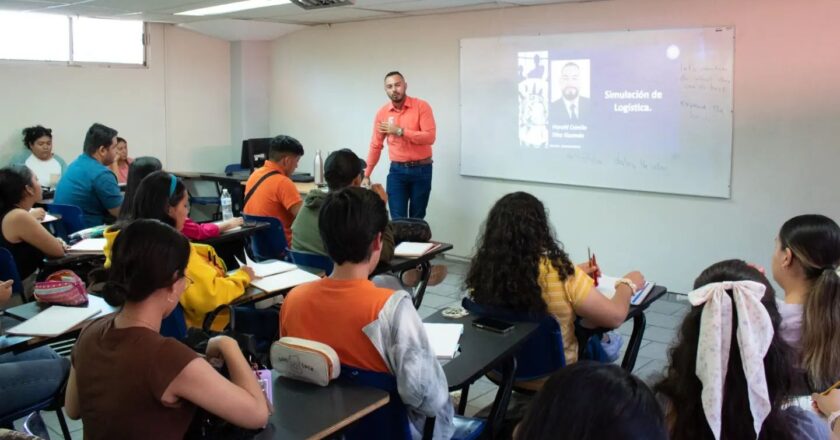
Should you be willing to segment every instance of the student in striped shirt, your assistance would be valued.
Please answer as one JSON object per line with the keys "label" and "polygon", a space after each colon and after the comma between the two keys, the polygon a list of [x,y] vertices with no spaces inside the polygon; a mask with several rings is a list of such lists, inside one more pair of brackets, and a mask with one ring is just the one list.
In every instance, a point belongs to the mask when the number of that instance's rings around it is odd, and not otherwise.
{"label": "student in striped shirt", "polygon": [[558,321],[562,332],[566,362],[573,363],[578,360],[578,343],[575,336],[574,323],[579,315],[589,327],[617,328],[626,319],[631,295],[646,282],[639,271],[628,272],[616,287],[616,294],[611,300],[597,290],[590,275],[598,269],[587,264],[574,265],[558,240],[549,224],[546,211],[541,201],[526,192],[516,192],[504,196],[491,208],[476,246],[477,251],[471,262],[465,281],[465,285],[473,301],[481,305],[505,308],[512,311],[532,313],[537,316],[550,312]]}

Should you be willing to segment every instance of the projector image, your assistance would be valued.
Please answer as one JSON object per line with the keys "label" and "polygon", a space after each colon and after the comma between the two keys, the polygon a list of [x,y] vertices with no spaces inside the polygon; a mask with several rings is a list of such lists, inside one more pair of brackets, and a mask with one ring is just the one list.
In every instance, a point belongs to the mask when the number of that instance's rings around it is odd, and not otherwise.
{"label": "projector image", "polygon": [[309,10],[343,6],[354,5],[355,0],[291,0],[291,2],[304,9]]}

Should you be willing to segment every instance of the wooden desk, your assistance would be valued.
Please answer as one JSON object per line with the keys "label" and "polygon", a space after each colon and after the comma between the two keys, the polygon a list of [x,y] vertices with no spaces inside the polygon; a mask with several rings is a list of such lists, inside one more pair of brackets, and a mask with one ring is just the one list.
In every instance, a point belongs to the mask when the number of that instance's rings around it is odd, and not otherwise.
{"label": "wooden desk", "polygon": [[472,314],[462,318],[452,319],[443,317],[441,310],[425,319],[424,322],[437,323],[460,323],[464,325],[464,332],[460,340],[461,351],[457,356],[443,365],[450,391],[461,389],[461,398],[457,414],[463,414],[467,404],[470,385],[494,368],[501,367],[502,377],[488,420],[488,431],[495,433],[497,422],[503,420],[513,388],[516,366],[514,355],[520,347],[538,327],[538,322],[516,322],[514,329],[504,335],[476,328],[471,322],[479,316]]}
{"label": "wooden desk", "polygon": [[293,182],[295,185],[299,193],[303,196],[307,194],[312,190],[319,187],[313,182]]}
{"label": "wooden desk", "polygon": [[416,287],[413,300],[415,308],[420,309],[431,272],[431,265],[430,261],[439,255],[453,249],[453,245],[446,243],[438,243],[441,245],[422,256],[411,258],[394,257],[388,264],[380,264],[374,271],[371,276],[392,272],[398,274],[403,271],[416,268],[420,271],[420,281]]}
{"label": "wooden desk", "polygon": [[[102,312],[77,325],[61,335],[54,337],[31,336],[5,335],[0,337],[10,343],[6,347],[0,348],[0,354],[11,352],[19,353],[51,343],[72,339],[77,337],[82,328],[90,321],[114,313],[120,309],[108,305],[100,298],[94,295],[89,295],[92,301],[97,301],[101,302]],[[4,314],[13,318],[23,321],[28,320],[50,306],[39,303],[34,301],[4,310]]]}
{"label": "wooden desk", "polygon": [[388,403],[389,397],[388,393],[377,388],[349,385],[337,380],[324,387],[280,377],[273,371],[273,396],[274,410],[265,429],[257,435],[255,439],[320,439],[331,435]]}

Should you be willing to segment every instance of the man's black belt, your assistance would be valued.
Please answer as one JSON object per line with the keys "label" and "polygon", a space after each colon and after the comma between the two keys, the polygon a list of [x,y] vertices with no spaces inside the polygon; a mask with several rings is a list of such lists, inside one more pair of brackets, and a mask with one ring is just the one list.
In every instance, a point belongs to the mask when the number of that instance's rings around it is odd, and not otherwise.
{"label": "man's black belt", "polygon": [[433,163],[433,161],[431,157],[423,159],[417,161],[401,162],[394,161],[393,163],[401,166],[412,167],[420,166],[424,165],[428,165]]}

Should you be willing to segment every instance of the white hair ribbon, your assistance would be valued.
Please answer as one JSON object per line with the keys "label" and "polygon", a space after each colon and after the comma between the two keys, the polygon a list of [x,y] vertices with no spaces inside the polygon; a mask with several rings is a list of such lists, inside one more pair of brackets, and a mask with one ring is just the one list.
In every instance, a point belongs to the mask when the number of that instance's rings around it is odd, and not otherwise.
{"label": "white hair ribbon", "polygon": [[732,301],[725,291],[731,289],[737,313],[738,325],[736,333],[747,384],[748,396],[756,437],[771,409],[764,367],[764,358],[772,341],[774,332],[771,319],[761,300],[765,291],[765,285],[752,281],[728,281],[705,285],[689,293],[688,298],[692,305],[696,306],[704,304],[701,319],[695,372],[702,384],[701,400],[707,421],[716,439],[720,439],[722,421],[723,387],[728,367],[732,329]]}

